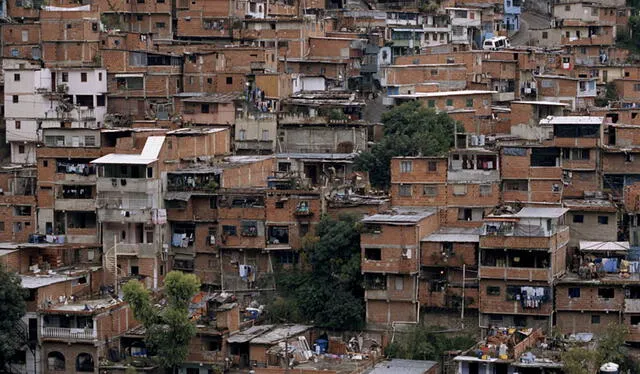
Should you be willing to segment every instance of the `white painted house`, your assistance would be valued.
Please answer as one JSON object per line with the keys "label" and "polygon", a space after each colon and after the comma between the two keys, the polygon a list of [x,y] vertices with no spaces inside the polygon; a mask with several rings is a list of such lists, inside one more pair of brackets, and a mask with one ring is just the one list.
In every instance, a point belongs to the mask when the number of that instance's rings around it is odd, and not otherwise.
{"label": "white painted house", "polygon": [[[56,69],[43,68],[38,62],[19,59],[3,59],[3,72],[5,79],[5,95],[4,100],[7,141],[10,145],[12,163],[21,164],[34,164],[36,160],[36,144],[43,141],[41,130],[45,128],[99,128],[103,126],[107,105],[107,74],[105,69],[74,68]],[[80,142],[63,146],[85,146]]]}

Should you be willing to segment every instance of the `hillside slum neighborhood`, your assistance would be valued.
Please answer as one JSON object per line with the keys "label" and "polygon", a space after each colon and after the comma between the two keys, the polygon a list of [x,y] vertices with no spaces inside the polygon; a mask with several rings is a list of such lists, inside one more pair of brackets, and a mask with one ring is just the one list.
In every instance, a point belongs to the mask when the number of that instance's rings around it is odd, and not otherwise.
{"label": "hillside slum neighborhood", "polygon": [[[0,11],[3,159],[0,169],[0,265],[18,274],[28,295],[26,313],[16,328],[22,348],[4,369],[14,373],[54,374],[83,372],[111,374],[164,372],[146,361],[145,329],[118,291],[128,280],[137,279],[161,301],[164,277],[172,270],[195,274],[203,286],[189,304],[189,318],[197,328],[186,359],[175,371],[181,374],[206,374],[232,370],[262,374],[459,373],[563,373],[562,346],[567,341],[590,348],[612,323],[625,326],[628,345],[640,344],[640,66],[632,46],[620,42],[633,37],[630,20],[638,11],[621,0],[231,0],[2,0]],[[360,249],[366,328],[360,331],[330,332],[310,324],[264,323],[265,306],[260,299],[276,290],[275,273],[305,265],[300,249],[325,216],[336,217],[356,214],[361,228]],[[369,173],[356,168],[358,157],[385,137],[384,113],[407,103],[418,103],[457,122],[450,150],[438,156],[393,156],[388,190],[372,187]],[[437,320],[453,330],[466,326],[479,330],[477,344],[432,361],[389,359],[384,353],[402,328]],[[618,372],[612,362],[602,372]]]}

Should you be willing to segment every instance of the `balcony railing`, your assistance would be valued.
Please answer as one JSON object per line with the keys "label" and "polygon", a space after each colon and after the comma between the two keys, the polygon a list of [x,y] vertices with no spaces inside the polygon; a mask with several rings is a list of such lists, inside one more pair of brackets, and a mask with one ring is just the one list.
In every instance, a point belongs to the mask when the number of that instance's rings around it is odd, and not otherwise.
{"label": "balcony railing", "polygon": [[75,340],[94,340],[98,337],[94,333],[93,329],[70,328],[56,327],[43,327],[42,332],[42,337],[45,338],[66,339]]}

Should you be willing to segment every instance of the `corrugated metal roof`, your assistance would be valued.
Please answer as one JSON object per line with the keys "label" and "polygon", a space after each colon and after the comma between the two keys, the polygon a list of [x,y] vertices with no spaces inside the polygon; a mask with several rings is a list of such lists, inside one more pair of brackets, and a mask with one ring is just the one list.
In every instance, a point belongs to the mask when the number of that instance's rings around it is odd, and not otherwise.
{"label": "corrugated metal roof", "polygon": [[53,284],[81,278],[81,276],[54,275],[37,276],[21,275],[22,287],[28,289],[35,289]]}
{"label": "corrugated metal roof", "polygon": [[585,241],[581,240],[579,243],[581,251],[627,251],[630,249],[630,245],[628,241]]}
{"label": "corrugated metal roof", "polygon": [[248,329],[238,332],[229,336],[227,340],[228,343],[245,343],[266,332],[272,329],[275,325],[259,325],[257,326],[253,326]]}
{"label": "corrugated metal roof", "polygon": [[454,91],[432,92],[419,92],[411,94],[406,94],[388,95],[388,97],[393,98],[405,98],[438,97],[455,96],[468,95],[489,94],[493,94],[498,93],[498,91],[478,90],[463,90],[459,91]]}
{"label": "corrugated metal roof", "polygon": [[389,212],[376,214],[364,218],[361,222],[370,223],[382,223],[389,224],[406,225],[416,223],[423,219],[436,213],[436,210],[431,208],[426,208],[394,207]]}
{"label": "corrugated metal roof", "polygon": [[525,207],[513,216],[523,218],[558,218],[570,210],[566,208],[535,207]]}
{"label": "corrugated metal roof", "polygon": [[542,124],[552,125],[559,124],[602,124],[604,120],[604,117],[592,116],[549,116],[540,120],[539,123]]}
{"label": "corrugated metal roof", "polygon": [[141,153],[141,157],[146,158],[155,158],[157,159],[164,143],[166,136],[149,136],[146,141],[143,149]]}
{"label": "corrugated metal roof", "polygon": [[356,153],[279,153],[276,155],[278,159],[284,159],[288,158],[297,159],[306,159],[329,160],[337,160],[335,161],[343,160],[350,160],[354,159],[357,155]]}
{"label": "corrugated metal roof", "polygon": [[126,164],[147,165],[157,161],[157,158],[144,158],[139,155],[119,154],[109,154],[94,160],[90,162],[93,164]]}
{"label": "corrugated metal roof", "polygon": [[165,136],[148,136],[141,154],[109,154],[94,160],[90,163],[97,164],[124,164],[147,165],[152,163],[158,160],[158,157],[165,139]]}
{"label": "corrugated metal roof", "polygon": [[559,106],[569,106],[569,104],[559,102],[547,101],[512,101],[511,104],[523,104],[538,105]]}
{"label": "corrugated metal roof", "polygon": [[394,360],[379,362],[368,374],[424,374],[438,364],[434,361],[412,360],[398,359],[392,359]]}
{"label": "corrugated metal roof", "polygon": [[308,325],[291,325],[287,326],[279,326],[272,330],[251,340],[250,343],[253,344],[275,344],[286,339],[294,337],[305,332],[313,327]]}
{"label": "corrugated metal roof", "polygon": [[427,242],[479,242],[479,237],[480,229],[478,228],[445,227],[443,227],[435,232],[425,237],[420,241]]}

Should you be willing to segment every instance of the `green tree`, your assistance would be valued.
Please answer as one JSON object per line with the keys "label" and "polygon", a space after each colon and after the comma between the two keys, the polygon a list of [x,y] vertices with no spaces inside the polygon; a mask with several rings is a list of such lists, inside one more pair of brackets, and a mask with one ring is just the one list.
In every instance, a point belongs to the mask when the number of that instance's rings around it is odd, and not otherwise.
{"label": "green tree", "polygon": [[604,97],[597,97],[595,102],[596,106],[598,106],[603,107],[608,105],[611,101],[615,101],[619,100],[619,99],[616,88],[614,82],[610,82],[606,84],[606,88]]}
{"label": "green tree", "polygon": [[131,306],[135,318],[141,322],[146,328],[145,340],[149,347],[156,355],[161,366],[165,368],[174,368],[185,360],[188,354],[189,341],[196,333],[195,325],[190,321],[188,308],[190,300],[200,288],[200,283],[196,275],[173,271],[165,276],[164,293],[167,299],[167,305],[163,308],[155,308],[150,293],[138,280],[131,280],[123,286],[124,298]]}
{"label": "green tree", "polygon": [[270,301],[267,309],[269,319],[273,322],[288,322],[313,323],[320,327],[335,329],[356,329],[362,326],[364,310],[362,302],[363,297],[362,280],[359,269],[360,261],[360,238],[357,219],[351,216],[343,216],[336,220],[325,216],[321,220],[316,229],[316,235],[305,238],[302,256],[310,266],[311,270],[297,270],[278,273],[276,280],[278,296]]}
{"label": "green tree", "polygon": [[467,334],[453,334],[439,333],[438,330],[445,330],[445,328],[434,326],[412,326],[406,331],[396,333],[394,342],[385,349],[385,355],[391,358],[397,358],[417,360],[439,360],[444,352],[450,350],[465,350],[471,348],[476,343],[476,339],[472,336]]}
{"label": "green tree", "polygon": [[596,349],[591,349],[583,347],[572,347],[562,354],[562,360],[564,364],[564,370],[566,374],[571,374],[596,373],[601,365],[608,362],[616,363],[621,365],[620,372],[626,372],[630,370],[635,373],[637,372],[637,365],[631,358],[625,345],[625,340],[628,333],[628,328],[623,324],[612,323],[607,326],[606,332],[597,341],[597,345]]}
{"label": "green tree", "polygon": [[431,156],[444,155],[454,143],[454,129],[456,129],[456,122],[444,112],[437,113],[416,101],[412,101],[398,106],[383,114],[382,119],[384,126],[384,135],[380,142],[376,143],[369,151],[361,153],[356,160],[355,166],[357,170],[368,171],[372,185],[378,188],[388,189],[390,181],[390,162],[392,157],[399,156]]}
{"label": "green tree", "polygon": [[566,374],[592,374],[596,372],[598,368],[599,359],[597,354],[587,349],[579,347],[575,347],[568,350],[562,354],[562,360],[564,365],[563,369]]}
{"label": "green tree", "polygon": [[0,364],[0,370],[4,364],[10,362],[13,356],[19,348],[22,341],[17,333],[16,326],[24,315],[26,311],[26,304],[25,299],[26,295],[26,290],[21,287],[21,278],[16,274],[10,271],[3,266],[0,266]]}

